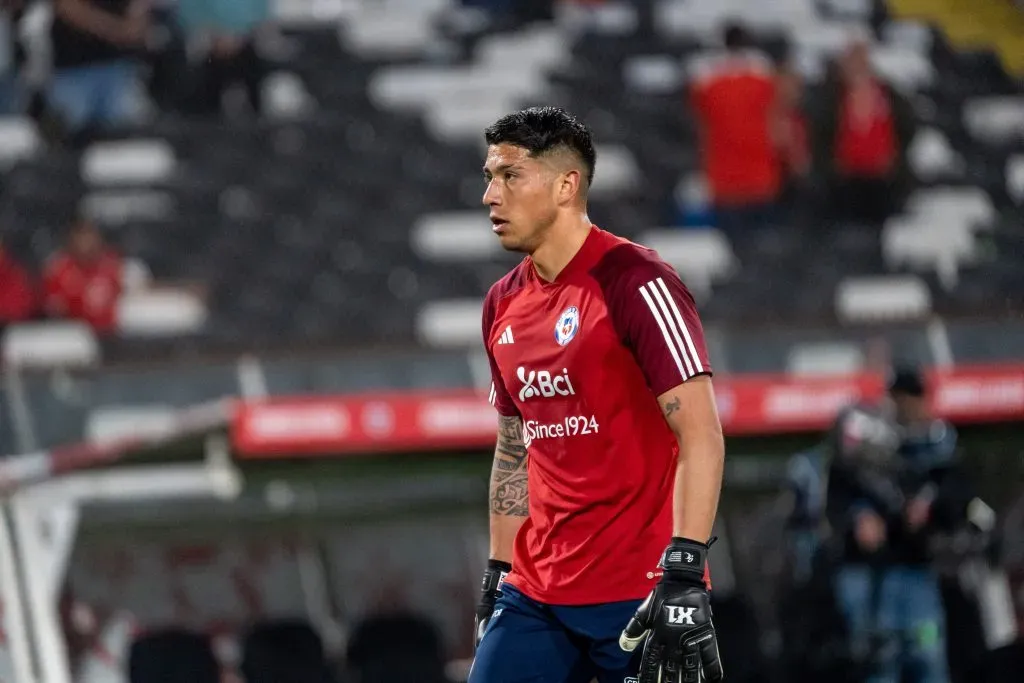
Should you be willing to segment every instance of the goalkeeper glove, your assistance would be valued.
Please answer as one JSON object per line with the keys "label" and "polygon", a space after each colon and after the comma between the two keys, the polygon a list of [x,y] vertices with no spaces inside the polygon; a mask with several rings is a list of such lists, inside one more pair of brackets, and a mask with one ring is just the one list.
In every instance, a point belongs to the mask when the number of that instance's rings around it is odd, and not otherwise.
{"label": "goalkeeper glove", "polygon": [[501,595],[501,586],[506,576],[511,570],[511,564],[499,560],[489,559],[482,581],[481,597],[476,609],[475,626],[475,637],[474,648],[479,645],[481,639],[494,612],[496,601]]}
{"label": "goalkeeper glove", "polygon": [[664,571],[662,578],[639,608],[620,636],[620,648],[631,653],[644,644],[638,679],[639,683],[699,683],[701,673],[707,682],[722,681],[724,676],[713,623],[709,591],[704,581],[707,552],[714,538],[707,544],[681,538],[673,538],[660,563]]}

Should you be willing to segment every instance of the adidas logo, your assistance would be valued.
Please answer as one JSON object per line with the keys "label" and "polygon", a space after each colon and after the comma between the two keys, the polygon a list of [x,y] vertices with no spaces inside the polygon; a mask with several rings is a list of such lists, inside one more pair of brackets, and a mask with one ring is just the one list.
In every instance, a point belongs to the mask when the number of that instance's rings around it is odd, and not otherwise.
{"label": "adidas logo", "polygon": [[506,327],[506,328],[499,339],[498,343],[499,345],[506,344],[513,344],[514,342],[511,325]]}

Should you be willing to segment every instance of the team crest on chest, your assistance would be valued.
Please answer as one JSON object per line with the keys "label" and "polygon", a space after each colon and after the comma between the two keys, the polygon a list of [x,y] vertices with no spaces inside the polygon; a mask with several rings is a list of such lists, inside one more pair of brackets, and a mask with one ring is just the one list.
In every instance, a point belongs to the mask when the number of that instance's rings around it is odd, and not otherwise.
{"label": "team crest on chest", "polygon": [[580,324],[580,315],[577,307],[572,306],[563,311],[556,322],[555,329],[555,339],[560,346],[565,346],[574,338],[579,330]]}

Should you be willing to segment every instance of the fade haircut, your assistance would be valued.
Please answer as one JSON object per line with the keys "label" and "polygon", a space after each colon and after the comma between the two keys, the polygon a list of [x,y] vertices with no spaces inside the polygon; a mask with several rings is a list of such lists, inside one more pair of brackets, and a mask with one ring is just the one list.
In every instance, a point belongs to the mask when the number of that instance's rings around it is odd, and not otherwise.
{"label": "fade haircut", "polygon": [[529,108],[504,116],[486,129],[484,134],[487,145],[510,144],[525,148],[531,157],[538,157],[561,151],[569,151],[582,161],[587,189],[592,184],[596,159],[596,154],[589,129],[572,115],[561,108],[546,106]]}

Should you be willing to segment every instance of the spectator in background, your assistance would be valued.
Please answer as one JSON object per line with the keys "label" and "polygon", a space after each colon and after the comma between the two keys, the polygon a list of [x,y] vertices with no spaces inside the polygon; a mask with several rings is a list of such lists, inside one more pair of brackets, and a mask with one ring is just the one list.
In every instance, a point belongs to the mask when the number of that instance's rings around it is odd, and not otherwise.
{"label": "spectator in background", "polygon": [[4,248],[2,241],[0,241],[0,329],[8,324],[28,320],[36,313],[37,299],[27,272],[21,265],[16,262]]}
{"label": "spectator in background", "polygon": [[767,57],[753,48],[749,34],[739,25],[729,25],[725,31],[725,52],[698,58],[691,81],[691,103],[697,118],[700,145],[705,171],[720,228],[733,232],[773,222],[782,183],[782,173],[773,138],[771,118],[775,110],[776,85],[772,67]]}
{"label": "spectator in background", "polygon": [[61,125],[70,133],[78,133],[88,128],[117,126],[129,123],[133,116],[133,90],[136,74],[136,56],[144,46],[149,26],[149,0],[55,0],[54,16],[51,30],[54,70],[48,98],[50,107],[60,118]]}
{"label": "spectator in background", "polygon": [[936,537],[962,527],[972,495],[969,481],[958,464],[956,431],[950,424],[929,415],[926,381],[915,368],[896,368],[888,377],[888,397],[879,405],[854,407],[838,419],[833,436],[834,451],[828,479],[827,513],[842,558],[835,584],[839,606],[848,624],[853,651],[869,673],[868,683],[950,683],[946,654],[946,621],[933,552]]}
{"label": "spectator in background", "polygon": [[177,0],[178,19],[193,53],[201,55],[195,81],[195,89],[189,100],[189,109],[195,113],[212,114],[221,110],[223,94],[235,85],[242,85],[250,108],[258,114],[262,109],[262,84],[267,72],[267,65],[257,50],[256,33],[270,16],[268,0]]}
{"label": "spectator in background", "polygon": [[23,59],[22,47],[17,35],[19,23],[25,11],[24,0],[0,0],[0,115],[18,114],[27,106],[25,92],[18,73],[20,64]]}
{"label": "spectator in background", "polygon": [[773,137],[782,173],[782,187],[779,203],[790,224],[805,224],[804,216],[813,217],[814,202],[810,200],[811,167],[812,159],[809,128],[805,110],[803,76],[792,63],[784,62],[777,73],[775,109],[771,119]]}
{"label": "spectator in background", "polygon": [[880,224],[899,208],[907,174],[906,152],[914,133],[913,115],[909,103],[876,75],[871,65],[868,44],[859,39],[848,47],[841,59],[838,75],[824,101],[824,108],[818,124],[814,149],[820,156],[816,163],[829,184],[830,205],[839,219],[870,224]]}
{"label": "spectator in background", "polygon": [[92,221],[79,217],[69,229],[66,249],[52,258],[46,267],[44,290],[46,311],[50,316],[84,321],[100,333],[112,333],[116,326],[118,301],[123,290],[123,264],[119,255],[105,246],[101,233]]}
{"label": "spectator in background", "polygon": [[773,135],[781,164],[784,181],[787,185],[799,184],[808,176],[811,166],[811,152],[809,138],[809,130],[804,108],[804,90],[803,77],[791,63],[787,63],[779,71],[777,76],[776,109],[772,121],[774,126]]}

